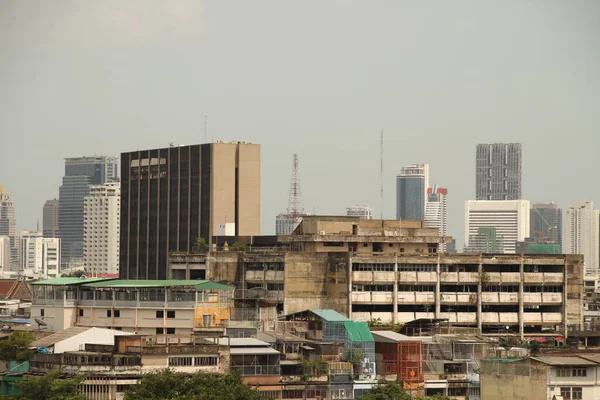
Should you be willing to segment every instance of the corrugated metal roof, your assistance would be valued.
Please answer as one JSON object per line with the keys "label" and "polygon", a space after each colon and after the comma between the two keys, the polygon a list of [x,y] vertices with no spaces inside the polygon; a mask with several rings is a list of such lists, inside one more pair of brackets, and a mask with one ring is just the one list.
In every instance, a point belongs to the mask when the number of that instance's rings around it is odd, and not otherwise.
{"label": "corrugated metal roof", "polygon": [[584,365],[597,365],[598,363],[593,361],[587,360],[577,356],[538,356],[536,357],[531,357],[531,359],[541,362],[548,365],[557,366],[567,366],[571,365],[575,366]]}
{"label": "corrugated metal roof", "polygon": [[179,287],[188,286],[195,287],[200,290],[216,289],[217,290],[232,289],[232,287],[220,284],[219,283],[205,280],[120,280],[116,279],[114,280],[106,280],[87,283],[81,286],[100,288],[152,288],[175,287]]}
{"label": "corrugated metal roof", "polygon": [[93,328],[89,327],[72,327],[62,331],[49,335],[31,343],[29,347],[48,347],[54,345],[54,344],[70,338],[87,331]]}
{"label": "corrugated metal roof", "polygon": [[230,355],[256,354],[281,354],[276,350],[269,347],[232,347],[230,350]]}
{"label": "corrugated metal roof", "polygon": [[598,353],[594,354],[580,354],[579,357],[596,362],[600,364],[600,354],[596,354]]}
{"label": "corrugated metal roof", "polygon": [[56,278],[39,281],[30,283],[33,285],[52,285],[59,286],[74,285],[78,285],[85,284],[93,282],[108,281],[114,280],[115,279],[99,278],[84,278],[67,277],[63,278]]}
{"label": "corrugated metal roof", "polygon": [[205,339],[212,342],[218,341],[216,342],[220,345],[225,346],[229,345],[231,347],[270,347],[270,344],[264,341],[258,339],[252,338],[234,338],[222,337],[215,339]]}
{"label": "corrugated metal roof", "polygon": [[374,342],[374,339],[366,322],[362,322],[348,321],[343,323],[348,334],[350,341],[355,342]]}
{"label": "corrugated metal roof", "polygon": [[351,321],[350,319],[339,313],[333,310],[329,309],[311,309],[310,312],[315,314],[327,321],[330,322],[342,322]]}
{"label": "corrugated metal roof", "polygon": [[391,331],[371,331],[372,336],[376,342],[392,343],[403,342],[423,342],[423,337],[414,337],[408,336]]}

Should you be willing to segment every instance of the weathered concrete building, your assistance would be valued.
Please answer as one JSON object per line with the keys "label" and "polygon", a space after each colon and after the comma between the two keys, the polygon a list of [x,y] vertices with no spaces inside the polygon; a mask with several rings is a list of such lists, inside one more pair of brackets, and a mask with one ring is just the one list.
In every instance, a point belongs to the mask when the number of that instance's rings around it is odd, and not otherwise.
{"label": "weathered concrete building", "polygon": [[292,235],[279,237],[279,247],[240,252],[232,251],[213,251],[203,254],[174,254],[170,255],[169,276],[183,279],[199,269],[207,279],[230,283],[236,287],[237,296],[243,297],[246,290],[263,289],[265,298],[277,303],[279,312],[289,314],[309,309],[333,309],[357,321],[379,320],[384,323],[402,323],[421,318],[443,318],[456,325],[479,328],[484,335],[565,336],[568,327],[579,329],[583,322],[583,258],[577,255],[438,254],[439,244],[452,242],[450,237],[440,237],[437,228],[423,228],[423,221],[402,221],[360,220],[355,217],[324,217],[310,216],[305,218]]}

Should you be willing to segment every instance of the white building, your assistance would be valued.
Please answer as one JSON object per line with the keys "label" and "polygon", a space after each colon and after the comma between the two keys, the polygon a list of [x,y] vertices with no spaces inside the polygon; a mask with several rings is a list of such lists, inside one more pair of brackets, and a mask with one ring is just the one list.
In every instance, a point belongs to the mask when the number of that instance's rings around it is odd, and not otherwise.
{"label": "white building", "polygon": [[[428,196],[428,202],[425,210],[424,227],[427,228],[438,228],[441,236],[447,236],[447,201],[446,201],[448,190],[445,188],[439,188],[435,186],[432,188],[428,188],[427,194]],[[440,252],[446,252],[446,243],[440,243]]]}
{"label": "white building", "polygon": [[[530,202],[526,200],[467,200],[465,204],[465,248],[470,251],[483,252],[489,252],[491,247],[493,252],[514,254],[516,250],[516,242],[525,240],[530,235]],[[486,246],[485,250],[480,248],[481,237],[485,237]]]}
{"label": "white building", "polygon": [[363,205],[355,205],[357,206],[347,207],[346,210],[346,215],[349,216],[356,216],[362,219],[368,220],[372,219],[372,217],[373,211],[371,207]]}
{"label": "white building", "polygon": [[593,276],[598,274],[600,265],[599,254],[600,237],[599,232],[599,211],[594,208],[594,203],[590,201],[573,204],[567,211],[566,226],[566,232],[564,240],[564,249],[567,254],[583,254],[586,275]]}
{"label": "white building", "polygon": [[111,182],[100,185],[91,185],[90,190],[90,195],[84,198],[84,266],[86,271],[91,274],[118,274],[119,270],[120,200],[120,182]]}
{"label": "white building", "polygon": [[60,268],[61,256],[60,252],[61,242],[60,238],[44,238],[42,232],[22,231],[20,237],[20,264],[19,273],[27,277],[42,279],[55,278],[59,276]]}
{"label": "white building", "polygon": [[0,272],[2,276],[7,276],[10,272],[11,251],[10,240],[9,236],[0,236]]}

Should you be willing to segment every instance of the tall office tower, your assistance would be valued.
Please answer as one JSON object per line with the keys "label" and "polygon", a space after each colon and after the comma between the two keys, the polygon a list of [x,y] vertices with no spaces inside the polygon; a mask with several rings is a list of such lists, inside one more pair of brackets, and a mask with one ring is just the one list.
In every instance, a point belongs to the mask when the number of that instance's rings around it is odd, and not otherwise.
{"label": "tall office tower", "polygon": [[223,225],[234,224],[235,236],[260,235],[260,145],[243,142],[218,142],[199,145],[181,146],[125,153],[121,154],[121,198],[120,253],[119,274],[122,279],[165,279],[167,275],[168,254],[172,252],[194,252],[196,239],[201,236],[208,244]]}
{"label": "tall office tower", "polygon": [[276,216],[276,236],[286,235],[290,235],[300,223],[304,214],[293,215],[289,213],[281,213]]}
{"label": "tall office tower", "polygon": [[84,202],[84,251],[83,256],[85,271],[93,275],[100,274],[119,274],[119,248],[120,200],[120,182],[110,182],[102,185],[91,185],[90,190],[90,195],[85,197]]}
{"label": "tall office tower", "polygon": [[429,186],[429,166],[426,164],[416,164],[408,166],[402,168],[400,173],[396,176],[396,219],[401,220],[424,220],[425,212],[427,201],[427,190]]}
{"label": "tall office tower", "polygon": [[60,264],[61,260],[60,249],[60,238],[44,238],[42,232],[22,231],[20,237],[20,264],[19,273],[29,278],[44,279],[60,277]]}
{"label": "tall office tower", "polygon": [[599,274],[600,263],[599,256],[600,235],[599,234],[599,211],[595,209],[593,201],[574,203],[567,211],[565,239],[563,246],[566,254],[583,254],[585,271],[587,276],[594,276]]}
{"label": "tall office tower", "polygon": [[18,240],[16,234],[16,222],[13,202],[10,198],[5,188],[0,183],[0,235],[8,236],[10,240],[11,258],[10,267],[12,271],[18,270]]}
{"label": "tall office tower", "polygon": [[[446,201],[448,190],[445,188],[438,188],[435,184],[432,188],[428,188],[427,192],[428,196],[428,200],[425,212],[424,223],[424,228],[438,228],[441,236],[447,236],[447,199]],[[441,242],[439,250],[442,252],[446,252],[446,244]]]}
{"label": "tall office tower", "polygon": [[11,255],[10,238],[7,236],[0,236],[0,276],[5,277],[9,274],[11,270],[10,265],[11,259]]}
{"label": "tall office tower", "polygon": [[520,143],[510,143],[508,144],[496,143],[494,144],[478,144],[476,155],[476,200],[517,200],[521,199],[522,184],[522,147]]}
{"label": "tall office tower", "polygon": [[562,253],[562,232],[563,228],[562,219],[562,209],[558,207],[558,205],[554,203],[543,204],[543,203],[532,204],[530,215],[530,237],[534,243],[541,244],[559,245],[558,249],[559,253]]}
{"label": "tall office tower", "polygon": [[43,216],[42,220],[43,228],[42,227],[44,237],[53,238],[59,237],[59,233],[58,230],[59,226],[58,222],[59,216],[59,199],[54,199],[52,200],[47,200],[43,207]]}
{"label": "tall office tower", "polygon": [[492,201],[479,201],[467,200],[465,204],[465,252],[483,252],[516,253],[516,242],[525,240],[530,235],[530,202],[526,200]]}
{"label": "tall office tower", "polygon": [[356,216],[360,218],[361,219],[368,220],[372,219],[372,215],[373,211],[371,207],[363,205],[356,205],[358,206],[347,207],[346,210],[346,215],[349,216]]}
{"label": "tall office tower", "polygon": [[59,236],[62,242],[62,261],[64,266],[83,266],[83,214],[84,198],[89,195],[90,185],[118,181],[118,161],[117,157],[97,156],[87,157],[69,158],[65,159],[65,172],[59,192]]}

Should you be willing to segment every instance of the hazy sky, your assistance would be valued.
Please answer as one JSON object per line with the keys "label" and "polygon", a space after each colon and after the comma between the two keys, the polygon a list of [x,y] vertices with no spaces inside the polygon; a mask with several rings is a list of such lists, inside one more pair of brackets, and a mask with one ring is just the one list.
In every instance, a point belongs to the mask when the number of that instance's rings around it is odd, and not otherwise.
{"label": "hazy sky", "polygon": [[534,201],[555,201],[564,207],[577,200],[600,200],[599,170],[600,118],[600,1],[339,1],[121,1],[4,1],[0,2],[0,180],[15,201],[18,229],[34,229],[45,201],[58,195],[66,157],[98,154],[117,155],[125,151],[204,142],[204,115],[208,115],[208,140],[245,140],[262,145],[262,232],[274,233],[275,215],[287,206],[292,153],[299,152],[303,208],[322,214],[342,214],[350,204],[371,204],[379,217],[379,132],[385,128],[384,218],[395,218],[395,175],[404,164],[430,163],[431,182],[449,188],[449,231],[463,246],[464,200],[475,198],[475,147],[478,142],[523,142],[524,198]]}

